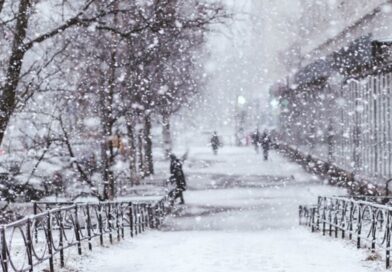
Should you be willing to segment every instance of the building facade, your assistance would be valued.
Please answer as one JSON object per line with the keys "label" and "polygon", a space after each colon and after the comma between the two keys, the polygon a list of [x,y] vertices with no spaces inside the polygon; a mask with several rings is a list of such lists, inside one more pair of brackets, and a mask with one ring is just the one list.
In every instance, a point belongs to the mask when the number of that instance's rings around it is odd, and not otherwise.
{"label": "building facade", "polygon": [[[304,43],[301,43],[299,66],[286,85],[275,90],[272,94],[280,100],[280,111],[279,126],[282,140],[320,158],[331,162],[344,169],[377,182],[382,182],[392,177],[392,123],[391,119],[392,103],[392,39],[392,30],[387,26],[392,9],[391,1],[363,1],[362,5],[355,1],[350,1],[308,1],[302,17]],[[330,9],[334,12],[322,12]]]}

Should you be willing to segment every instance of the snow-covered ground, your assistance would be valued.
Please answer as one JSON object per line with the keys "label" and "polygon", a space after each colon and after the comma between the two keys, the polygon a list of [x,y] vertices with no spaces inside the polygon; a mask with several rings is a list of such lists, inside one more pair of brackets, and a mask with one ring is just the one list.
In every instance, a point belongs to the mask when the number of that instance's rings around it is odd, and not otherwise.
{"label": "snow-covered ground", "polygon": [[177,211],[176,215],[167,219],[162,229],[158,231],[151,231],[135,238],[124,241],[109,248],[94,248],[94,253],[88,254],[88,258],[69,264],[69,271],[113,271],[120,272],[137,271],[184,272],[188,271],[219,272],[239,271],[254,272],[296,271],[300,272],[315,271],[321,272],[378,271],[383,270],[383,263],[365,260],[370,253],[365,250],[358,250],[349,242],[324,237],[318,233],[312,233],[306,228],[298,226],[298,204],[303,203],[314,203],[318,194],[344,194],[343,190],[324,185],[313,177],[308,175],[298,166],[287,161],[278,154],[272,152],[270,161],[266,162],[250,148],[225,147],[218,156],[213,156],[208,148],[199,148],[191,151],[185,169],[188,179],[189,189],[185,195],[187,205]]}

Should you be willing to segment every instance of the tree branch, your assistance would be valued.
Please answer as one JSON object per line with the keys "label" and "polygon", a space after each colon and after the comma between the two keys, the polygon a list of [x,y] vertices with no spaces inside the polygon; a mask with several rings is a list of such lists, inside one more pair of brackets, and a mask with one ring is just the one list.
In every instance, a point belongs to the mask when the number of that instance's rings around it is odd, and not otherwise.
{"label": "tree branch", "polygon": [[79,173],[83,181],[88,182],[86,183],[92,187],[94,186],[90,179],[88,177],[86,173],[85,173],[80,165],[76,159],[70,142],[69,137],[64,125],[61,115],[59,117],[59,123],[64,135],[64,141],[67,147],[69,154],[72,159],[72,164],[75,166]]}
{"label": "tree branch", "polygon": [[97,14],[97,15],[90,18],[81,18],[81,16],[85,14],[84,10],[76,15],[72,18],[68,19],[65,23],[50,31],[41,35],[27,43],[23,45],[23,50],[26,51],[33,47],[35,43],[40,43],[74,26],[80,25],[84,25],[87,26],[94,22],[95,22],[100,18],[104,17],[108,15],[115,14],[122,12],[126,12],[128,10],[122,10],[118,9],[120,10],[114,10],[103,12],[103,11]]}

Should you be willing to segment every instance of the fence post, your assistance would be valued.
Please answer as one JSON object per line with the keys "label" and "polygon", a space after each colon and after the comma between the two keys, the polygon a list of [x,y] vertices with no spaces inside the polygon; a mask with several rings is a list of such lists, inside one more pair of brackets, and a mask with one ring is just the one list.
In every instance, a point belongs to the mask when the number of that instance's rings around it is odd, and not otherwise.
{"label": "fence post", "polygon": [[390,227],[391,229],[390,223],[391,211],[388,211],[387,216],[387,221],[386,238],[386,268],[387,270],[390,266],[390,255],[391,237],[391,232]]}
{"label": "fence post", "polygon": [[133,209],[134,215],[134,222],[135,230],[134,232],[136,237],[138,235],[139,231],[139,219],[138,215],[139,205],[138,203],[136,204],[135,204]]}
{"label": "fence post", "polygon": [[362,206],[363,205],[359,204],[358,211],[358,218],[357,235],[357,248],[359,249],[361,245],[361,239],[360,235],[361,237],[362,220],[361,215]]}
{"label": "fence post", "polygon": [[29,272],[33,271],[33,260],[32,253],[33,255],[32,248],[32,243],[31,226],[31,220],[32,219],[28,218],[26,228],[26,234],[27,238],[26,245],[26,250],[28,259],[28,263],[30,267]]}
{"label": "fence post", "polygon": [[[35,242],[38,243],[38,225],[37,227],[38,222],[36,221],[34,225],[34,234]],[[38,211],[38,207],[37,204],[38,206],[37,202],[33,202],[33,209],[34,215],[37,215]]]}
{"label": "fence post", "polygon": [[148,228],[150,228],[150,204],[145,204],[145,226],[146,230]]}
{"label": "fence post", "polygon": [[139,225],[138,223],[139,229],[139,233],[143,233],[141,232],[145,229],[143,229],[143,208],[142,204],[139,204],[137,210],[137,216],[139,219]]}
{"label": "fence post", "polygon": [[350,207],[349,223],[349,239],[352,240],[353,224],[353,218],[354,204],[352,201]]}
{"label": "fence post", "polygon": [[135,204],[133,209],[134,215],[134,221],[135,230],[134,232],[136,237],[139,233],[139,218],[138,216],[139,204]]}
{"label": "fence post", "polygon": [[323,221],[323,228],[322,232],[325,237],[326,233],[326,208],[324,204],[323,211],[322,219]]}
{"label": "fence post", "polygon": [[87,226],[88,242],[88,247],[91,252],[92,249],[92,247],[91,238],[92,240],[91,233],[92,226],[91,223],[90,208],[89,204],[86,204],[87,221]]}
{"label": "fence post", "polygon": [[146,231],[145,230],[146,218],[146,204],[143,203],[141,207],[141,218],[142,222],[141,226],[142,228],[142,232]]}
{"label": "fence post", "polygon": [[59,211],[59,225],[60,235],[59,239],[60,253],[60,266],[63,267],[65,266],[64,259],[64,248],[63,239],[65,228],[64,230],[63,218],[61,214],[61,211]]}
{"label": "fence post", "polygon": [[302,205],[300,205],[299,208],[298,213],[299,221],[299,225],[302,225]]}
{"label": "fence post", "polygon": [[123,207],[124,203],[121,203],[120,205],[121,211],[120,215],[121,221],[121,236],[123,240],[124,238],[124,205]]}
{"label": "fence post", "polygon": [[342,233],[341,238],[344,239],[345,237],[345,228],[347,227],[345,223],[345,219],[347,212],[347,202],[344,202],[343,205],[341,221],[342,222],[341,224],[342,226],[341,235]]}
{"label": "fence post", "polygon": [[3,272],[8,272],[8,261],[7,250],[7,246],[5,232],[5,228],[3,225],[1,228],[1,256]]}
{"label": "fence post", "polygon": [[111,219],[112,221],[111,207],[111,203],[106,203],[105,205],[109,206],[108,207],[108,214],[107,218],[109,230],[109,239],[111,244],[113,243],[112,230],[112,223]]}
{"label": "fence post", "polygon": [[154,224],[153,209],[151,204],[149,204],[148,207],[148,222],[149,228],[153,229],[154,228]]}
{"label": "fence post", "polygon": [[50,211],[48,211],[47,214],[47,241],[49,257],[49,268],[50,272],[54,272],[53,252],[53,246],[52,235],[51,216]]}
{"label": "fence post", "polygon": [[311,210],[311,231],[314,232],[315,230],[315,212],[316,208],[314,207],[312,207]]}
{"label": "fence post", "polygon": [[166,196],[164,199],[165,200],[161,202],[160,205],[160,217],[161,219],[164,215],[165,217],[165,211],[166,213],[165,208],[165,204],[168,200]]}
{"label": "fence post", "polygon": [[372,235],[371,250],[374,254],[375,251],[376,239],[376,233],[377,229],[376,220],[374,212],[373,211],[372,220],[372,226],[371,224],[372,231]]}
{"label": "fence post", "polygon": [[75,208],[75,237],[77,241],[78,247],[78,254],[81,255],[82,253],[81,243],[80,232],[80,228],[78,216],[78,206],[76,203]]}
{"label": "fence post", "polygon": [[156,228],[159,228],[161,223],[161,219],[163,215],[163,209],[164,203],[166,199],[166,196],[164,199],[159,202],[156,208],[156,215],[155,222]]}
{"label": "fence post", "polygon": [[159,228],[160,227],[160,223],[161,217],[163,213],[162,207],[162,203],[163,203],[165,198],[159,202],[158,203],[155,207],[155,228]]}
{"label": "fence post", "polygon": [[98,205],[98,224],[100,235],[100,245],[103,246],[103,230],[102,213],[102,206],[100,202]]}
{"label": "fence post", "polygon": [[321,214],[320,216],[321,202],[321,196],[318,196],[317,209],[317,218],[316,223],[317,229],[319,232],[320,228],[320,218]]}
{"label": "fence post", "polygon": [[133,233],[134,235],[133,230],[134,226],[133,221],[133,210],[132,205],[133,205],[131,201],[129,204],[129,220],[130,234],[133,239]]}
{"label": "fence post", "polygon": [[117,203],[115,204],[116,210],[116,222],[117,236],[117,240],[120,241],[120,230],[119,215],[119,203]]}
{"label": "fence post", "polygon": [[330,210],[329,209],[328,214],[329,230],[329,236],[332,236],[332,211]]}
{"label": "fence post", "polygon": [[144,206],[141,202],[139,205],[138,211],[139,225],[139,234],[143,232],[144,232],[144,214],[143,210]]}

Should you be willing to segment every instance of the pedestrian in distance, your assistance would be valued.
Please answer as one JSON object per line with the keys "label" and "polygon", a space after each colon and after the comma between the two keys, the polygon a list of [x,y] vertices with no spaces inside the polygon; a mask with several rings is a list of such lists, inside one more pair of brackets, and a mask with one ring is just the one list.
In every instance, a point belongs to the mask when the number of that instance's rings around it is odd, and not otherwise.
{"label": "pedestrian in distance", "polygon": [[216,131],[215,130],[210,140],[210,142],[213,152],[214,155],[217,155],[218,151],[218,147],[219,148],[221,144],[218,136]]}
{"label": "pedestrian in distance", "polygon": [[259,153],[259,150],[261,137],[260,133],[258,129],[256,129],[256,130],[252,135],[252,144],[254,145],[256,153]]}
{"label": "pedestrian in distance", "polygon": [[171,162],[170,163],[170,172],[171,176],[170,177],[170,181],[171,183],[176,185],[174,198],[173,201],[175,201],[178,197],[180,200],[180,204],[185,204],[184,198],[183,196],[183,192],[186,191],[186,182],[184,173],[182,167],[182,162],[173,154],[171,154],[170,157]]}
{"label": "pedestrian in distance", "polygon": [[262,144],[264,160],[268,160],[268,155],[271,143],[271,139],[268,131],[266,130],[264,130],[263,134],[261,136],[261,146]]}

